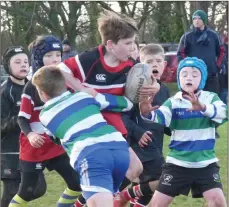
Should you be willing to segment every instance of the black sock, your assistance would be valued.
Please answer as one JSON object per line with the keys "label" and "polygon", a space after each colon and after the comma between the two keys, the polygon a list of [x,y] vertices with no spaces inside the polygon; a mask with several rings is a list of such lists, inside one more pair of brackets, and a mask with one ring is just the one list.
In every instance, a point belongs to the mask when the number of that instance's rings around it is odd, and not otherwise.
{"label": "black sock", "polygon": [[131,181],[126,177],[125,177],[122,183],[119,188],[120,193],[123,189],[125,189],[129,184],[130,186]]}

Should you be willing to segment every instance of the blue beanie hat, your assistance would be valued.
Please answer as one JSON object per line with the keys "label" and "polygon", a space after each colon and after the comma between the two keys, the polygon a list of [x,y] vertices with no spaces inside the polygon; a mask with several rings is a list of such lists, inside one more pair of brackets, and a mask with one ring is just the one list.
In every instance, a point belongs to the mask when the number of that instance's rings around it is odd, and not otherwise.
{"label": "blue beanie hat", "polygon": [[52,35],[47,35],[38,45],[34,46],[33,45],[32,54],[32,63],[33,73],[34,73],[40,68],[44,66],[43,60],[43,56],[47,53],[51,51],[60,51],[62,54],[62,46],[61,41],[54,36]]}
{"label": "blue beanie hat", "polygon": [[180,62],[177,69],[177,80],[178,88],[181,90],[180,82],[179,78],[179,74],[182,68],[187,67],[194,67],[198,69],[201,73],[201,81],[199,85],[198,90],[202,90],[204,87],[206,83],[207,78],[208,76],[207,67],[203,60],[199,59],[195,57],[188,57],[180,61]]}

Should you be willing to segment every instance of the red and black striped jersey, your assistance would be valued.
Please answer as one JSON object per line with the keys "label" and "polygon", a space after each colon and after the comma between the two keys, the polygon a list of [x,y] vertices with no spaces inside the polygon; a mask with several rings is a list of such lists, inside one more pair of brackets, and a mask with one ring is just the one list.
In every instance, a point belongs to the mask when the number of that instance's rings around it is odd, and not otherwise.
{"label": "red and black striped jersey", "polygon": [[39,116],[40,112],[43,108],[44,103],[40,100],[38,93],[36,89],[32,84],[30,80],[26,85],[23,92],[21,100],[21,102],[20,109],[18,117],[23,117],[27,119],[33,132],[34,132],[46,137],[45,142],[43,146],[39,148],[33,148],[25,134],[21,131],[20,138],[20,159],[23,160],[33,162],[42,162],[42,161],[50,159],[62,154],[65,153],[64,149],[60,146],[55,144],[49,137],[46,133],[47,133],[47,129],[42,125],[39,119]]}
{"label": "red and black striped jersey", "polygon": [[[100,45],[98,47],[94,48],[89,51],[86,51],[80,54],[70,58],[59,64],[59,68],[63,71],[73,75],[75,78],[79,79],[84,86],[93,88],[101,93],[107,93],[117,95],[124,95],[124,88],[126,81],[126,77],[129,71],[135,63],[134,59],[130,59],[124,62],[122,62],[116,67],[111,67],[106,64],[104,59],[104,55],[106,51],[106,46]],[[115,127],[119,131],[124,135],[126,135],[127,131],[121,119],[121,115],[119,113],[109,112],[102,112],[103,115],[107,122]]]}

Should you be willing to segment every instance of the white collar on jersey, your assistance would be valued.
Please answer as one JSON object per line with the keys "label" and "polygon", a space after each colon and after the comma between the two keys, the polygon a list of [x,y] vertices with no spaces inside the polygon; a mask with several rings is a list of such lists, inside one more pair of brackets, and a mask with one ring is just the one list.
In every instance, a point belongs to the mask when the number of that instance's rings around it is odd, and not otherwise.
{"label": "white collar on jersey", "polygon": [[65,92],[61,94],[61,95],[51,99],[45,103],[44,107],[46,107],[58,101],[64,97],[70,95],[68,94],[72,94],[68,91],[65,91]]}

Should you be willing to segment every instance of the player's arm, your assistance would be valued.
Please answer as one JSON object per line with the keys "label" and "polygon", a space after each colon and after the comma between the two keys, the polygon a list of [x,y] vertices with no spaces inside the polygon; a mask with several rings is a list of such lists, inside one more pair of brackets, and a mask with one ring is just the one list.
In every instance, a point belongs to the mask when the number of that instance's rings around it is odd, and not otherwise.
{"label": "player's arm", "polygon": [[204,104],[200,102],[197,96],[193,93],[188,93],[190,94],[185,94],[184,97],[188,99],[191,102],[192,106],[190,109],[187,109],[188,111],[197,110],[201,112],[204,115],[210,118],[210,119],[218,124],[222,124],[228,121],[228,109],[226,104],[224,104],[218,96],[217,94],[214,94],[210,103],[208,104]]}
{"label": "player's arm", "polygon": [[205,109],[202,113],[206,116],[210,118],[210,119],[218,124],[222,124],[228,121],[228,108],[226,104],[224,104],[218,96],[219,95],[215,94],[212,100],[211,104],[207,104],[205,105]]}
{"label": "player's arm", "polygon": [[66,85],[74,90],[79,90],[83,88],[85,87],[80,83],[83,82],[79,79],[82,79],[81,74],[80,74],[78,66],[75,60],[75,57],[71,57],[62,62],[57,66],[60,70],[65,79],[66,83]]}
{"label": "player's arm", "polygon": [[132,102],[130,102],[127,98],[123,96],[119,96],[108,94],[103,94],[99,93],[95,96],[95,100],[100,104],[100,110],[103,110],[115,112],[122,112],[129,111],[133,106]]}
{"label": "player's arm", "polygon": [[10,95],[9,93],[5,93],[5,91],[3,91],[1,95],[1,133],[7,133],[14,130],[17,126],[17,116],[13,116],[11,115],[11,111],[13,104],[11,98],[10,100]]}
{"label": "player's arm", "polygon": [[151,107],[153,106],[151,104],[152,100],[150,100],[143,102],[139,104],[140,113],[143,119],[147,121],[150,121],[156,123],[161,124],[167,127],[169,127],[171,122],[172,114],[172,107],[171,100],[169,99],[166,101],[165,101],[163,105],[158,108],[158,106]]}
{"label": "player's arm", "polygon": [[137,107],[136,105],[129,111],[121,113],[121,117],[124,124],[127,129],[128,133],[128,137],[135,139],[138,143],[139,141],[145,132],[146,130],[141,127],[136,123],[132,120],[136,118],[137,110],[138,105]]}

